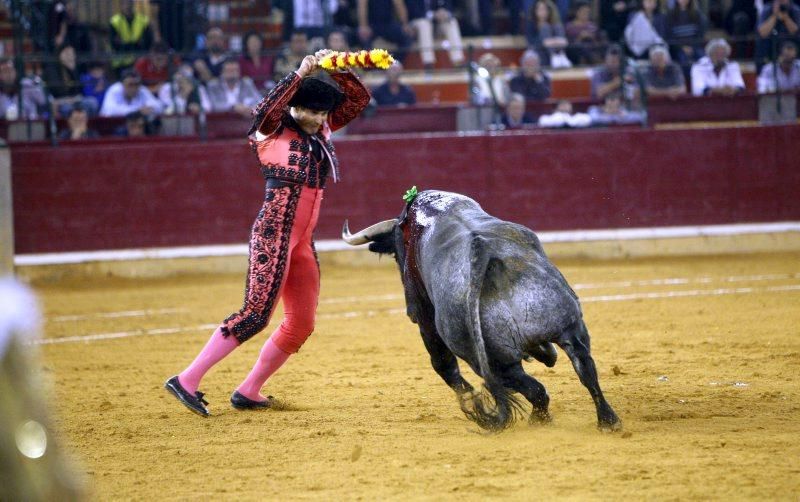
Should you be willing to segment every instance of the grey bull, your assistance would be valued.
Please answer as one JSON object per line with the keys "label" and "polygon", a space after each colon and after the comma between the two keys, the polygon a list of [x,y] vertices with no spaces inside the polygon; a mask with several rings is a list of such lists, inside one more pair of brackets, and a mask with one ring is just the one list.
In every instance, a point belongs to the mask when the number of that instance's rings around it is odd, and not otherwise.
{"label": "grey bull", "polygon": [[[600,430],[619,430],[621,422],[605,398],[599,386],[595,364],[590,352],[590,338],[582,316],[579,300],[563,276],[547,257],[536,234],[524,226],[498,219],[486,213],[475,200],[459,194],[428,190],[419,193],[398,218],[380,222],[351,235],[346,221],[341,236],[351,245],[370,243],[369,248],[373,252],[393,255],[400,269],[408,316],[417,324],[434,369],[457,394],[462,409],[469,418],[485,429],[500,430],[510,425],[520,407],[515,391],[532,403],[531,421],[550,422],[548,394],[543,385],[524,371],[521,361],[533,358],[552,368],[558,358],[554,343],[566,353],[581,381],[594,399]],[[463,359],[484,381],[484,392],[476,392],[460,373],[457,358]]]}

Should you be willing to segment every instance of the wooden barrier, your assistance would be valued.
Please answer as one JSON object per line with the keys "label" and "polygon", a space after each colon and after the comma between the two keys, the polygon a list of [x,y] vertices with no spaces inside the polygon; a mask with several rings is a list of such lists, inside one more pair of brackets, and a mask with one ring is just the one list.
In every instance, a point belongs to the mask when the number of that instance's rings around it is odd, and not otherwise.
{"label": "wooden barrier", "polygon": [[[573,131],[533,131],[484,134],[428,134],[339,139],[336,143],[344,180],[327,188],[317,238],[337,238],[344,218],[350,220],[354,228],[399,215],[403,207],[402,194],[412,185],[460,192],[475,197],[489,212],[540,230],[587,229],[782,221],[800,219],[800,171],[796,167],[800,152],[800,125],[787,126],[665,130],[619,129]],[[256,159],[244,140],[199,142],[191,139],[163,138],[137,141],[103,140],[70,144],[55,149],[45,144],[16,145],[11,147],[14,225],[17,253],[29,253],[243,243],[263,198],[263,184]]]}

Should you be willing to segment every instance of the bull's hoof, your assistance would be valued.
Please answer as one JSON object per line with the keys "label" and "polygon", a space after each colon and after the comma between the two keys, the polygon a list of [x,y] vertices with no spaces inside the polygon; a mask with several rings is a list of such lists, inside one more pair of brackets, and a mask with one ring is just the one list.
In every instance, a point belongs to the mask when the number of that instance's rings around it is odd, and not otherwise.
{"label": "bull's hoof", "polygon": [[534,425],[544,425],[552,423],[553,419],[548,410],[538,410],[534,409],[529,418],[529,424]]}
{"label": "bull's hoof", "polygon": [[605,432],[609,433],[618,432],[622,430],[622,422],[616,417],[613,418],[616,420],[610,421],[598,421],[598,428],[601,432]]}

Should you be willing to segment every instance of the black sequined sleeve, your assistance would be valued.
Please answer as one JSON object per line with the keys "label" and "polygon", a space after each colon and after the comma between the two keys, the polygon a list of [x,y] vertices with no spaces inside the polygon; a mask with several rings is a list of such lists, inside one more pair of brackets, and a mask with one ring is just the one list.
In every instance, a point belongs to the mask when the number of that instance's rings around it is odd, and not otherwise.
{"label": "black sequined sleeve", "polygon": [[281,120],[282,112],[296,92],[300,85],[302,79],[296,72],[292,71],[279,81],[276,85],[262,100],[252,111],[253,119],[253,123],[248,134],[249,135],[258,130],[263,134],[267,135],[273,132],[279,125]]}
{"label": "black sequined sleeve", "polygon": [[331,111],[328,121],[330,128],[334,131],[343,127],[348,123],[359,115],[369,103],[371,97],[368,90],[354,73],[349,71],[341,73],[334,73],[330,75],[337,83],[345,94],[345,98],[343,102]]}

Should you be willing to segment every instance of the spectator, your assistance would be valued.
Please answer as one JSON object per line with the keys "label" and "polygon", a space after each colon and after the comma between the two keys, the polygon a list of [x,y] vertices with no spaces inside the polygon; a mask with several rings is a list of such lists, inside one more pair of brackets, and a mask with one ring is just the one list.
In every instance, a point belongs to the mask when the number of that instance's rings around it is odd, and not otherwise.
{"label": "spectator", "polygon": [[297,31],[292,34],[288,44],[277,58],[275,64],[273,75],[273,81],[277,83],[282,78],[299,67],[300,63],[308,53],[308,39],[306,33]]}
{"label": "spectator", "polygon": [[644,69],[643,74],[644,86],[649,97],[667,97],[673,99],[687,94],[685,81],[683,73],[679,66],[671,61],[669,52],[665,46],[661,45],[650,47],[649,56],[650,64]]}
{"label": "spectator", "polygon": [[193,76],[191,67],[183,66],[174,74],[171,82],[164,83],[159,90],[158,97],[162,104],[166,114],[182,114],[198,115],[201,111],[208,112],[212,111],[212,105],[205,88],[197,83]]}
{"label": "spectator", "polygon": [[710,41],[705,47],[706,55],[691,67],[691,76],[692,94],[696,96],[711,95],[733,96],[744,90],[745,86],[738,63],[727,60],[731,51],[730,45],[724,39],[718,38]]}
{"label": "spectator", "polygon": [[624,35],[627,46],[633,56],[640,60],[646,57],[650,47],[664,43],[663,37],[665,30],[665,24],[664,17],[660,11],[658,0],[641,0],[641,9],[632,15],[625,28]]}
{"label": "spectator", "polygon": [[207,89],[213,112],[233,111],[245,118],[250,118],[252,108],[261,100],[262,96],[256,88],[252,80],[248,77],[242,77],[239,62],[235,59],[229,59],[223,64],[221,76],[208,83]]}
{"label": "spectator", "polygon": [[499,107],[503,107],[507,104],[510,93],[509,84],[505,74],[500,66],[501,62],[499,58],[492,53],[485,53],[479,59],[478,63],[480,68],[484,68],[485,72],[479,70],[475,76],[476,90],[474,101],[476,105],[488,105],[495,104]]}
{"label": "spectator", "polygon": [[88,30],[86,26],[78,22],[76,11],[76,0],[62,0],[53,4],[49,25],[50,33],[48,50],[53,52],[56,48],[66,44],[73,46],[78,54],[87,54],[92,52],[92,45]]}
{"label": "spectator", "polygon": [[555,4],[550,0],[536,0],[531,10],[526,32],[528,46],[539,54],[541,63],[555,68],[570,67],[571,63],[564,52],[568,43],[566,37],[565,31]]}
{"label": "spectator", "polygon": [[148,121],[145,115],[139,111],[134,111],[125,115],[125,124],[115,130],[115,136],[134,137],[144,137],[153,133],[148,126]]}
{"label": "spectator", "polygon": [[67,127],[59,133],[58,137],[60,141],[89,139],[96,138],[100,135],[94,130],[89,128],[89,121],[88,114],[81,103],[76,103],[70,111],[67,117]]}
{"label": "spectator", "polygon": [[678,63],[686,74],[691,65],[703,56],[703,47],[707,25],[707,19],[699,9],[695,0],[676,0],[675,6],[667,14],[665,37],[671,48],[671,54],[674,61]]}
{"label": "spectator", "polygon": [[193,55],[193,66],[196,78],[205,84],[220,76],[223,63],[228,59],[226,39],[223,30],[217,27],[212,27],[207,31],[205,41],[205,46]]}
{"label": "spectator", "polygon": [[263,53],[263,38],[257,32],[248,32],[243,39],[243,45],[244,49],[239,61],[241,74],[252,79],[257,88],[262,91],[272,87],[272,70],[274,63],[273,56]]}
{"label": "spectator", "polygon": [[347,52],[351,50],[345,32],[341,30],[332,30],[328,35],[326,43],[327,48],[333,51],[342,52]]}
{"label": "spectator", "polygon": [[[40,111],[46,104],[46,98],[44,90],[38,80],[27,78],[17,79],[18,74],[12,60],[8,58],[1,58],[0,63],[0,118],[11,121],[19,119],[35,119],[39,117]],[[20,96],[22,100],[22,113],[20,113],[19,106]]]}
{"label": "spectator", "polygon": [[609,41],[616,43],[621,41],[629,17],[630,7],[627,0],[600,0],[600,29],[605,32]]}
{"label": "spectator", "polygon": [[561,99],[557,102],[555,110],[552,114],[541,115],[538,120],[539,127],[554,128],[568,127],[575,128],[586,127],[591,125],[591,119],[589,115],[585,113],[573,113],[573,107],[570,101]]}
{"label": "spectator", "polygon": [[592,10],[591,4],[584,0],[580,0],[575,7],[575,15],[573,20],[566,24],[565,31],[569,45],[567,48],[567,54],[570,60],[576,64],[595,64],[599,61],[598,48],[604,41],[602,35],[597,25],[591,18]]}
{"label": "spectator", "polygon": [[724,22],[724,28],[733,41],[735,56],[740,57],[745,55],[748,49],[749,42],[747,39],[754,31],[758,17],[753,0],[732,0],[730,7],[725,15]]}
{"label": "spectator", "polygon": [[160,101],[145,87],[141,83],[141,77],[133,70],[129,69],[123,72],[121,80],[110,86],[106,94],[99,114],[104,117],[125,116],[136,111],[140,112],[152,122],[162,111],[163,107]]}
{"label": "spectator", "polygon": [[83,89],[77,69],[75,49],[70,45],[64,45],[57,50],[58,61],[47,65],[44,70],[44,77],[48,90],[53,98],[52,102],[53,110],[63,117],[68,116],[74,104],[81,101],[90,116],[94,116],[97,112],[99,104],[93,96],[83,96]]}
{"label": "spectator", "polygon": [[408,86],[401,83],[400,79],[403,69],[402,63],[398,61],[385,71],[387,78],[384,83],[372,90],[372,96],[378,106],[401,106],[414,105],[416,102],[416,97],[414,91]]}
{"label": "spectator", "polygon": [[395,53],[396,58],[400,61],[404,60],[406,53],[412,42],[414,31],[409,22],[408,14],[404,0],[358,0],[358,37],[364,47],[372,47],[375,39],[379,37],[397,46]]}
{"label": "spectator", "polygon": [[110,42],[115,56],[112,61],[112,66],[120,76],[123,70],[133,65],[137,53],[143,53],[149,50],[153,42],[153,34],[149,18],[143,13],[135,12],[133,0],[121,0],[120,5],[120,11],[112,16],[110,20]]}
{"label": "spectator", "polygon": [[339,4],[338,0],[292,0],[292,26],[294,32],[304,32],[309,39],[319,38],[323,39],[327,38],[328,33],[333,29],[333,21],[336,14],[339,9]]}
{"label": "spectator", "polygon": [[622,73],[622,50],[620,46],[616,44],[610,44],[606,51],[604,64],[592,70],[591,77],[591,97],[594,99],[602,100],[609,94],[613,92],[622,92],[625,83]]}
{"label": "spectator", "polygon": [[782,44],[777,66],[773,63],[769,63],[763,67],[759,75],[757,84],[759,93],[770,93],[778,90],[790,92],[796,92],[800,91],[800,61],[797,60],[797,44],[789,40]]}
{"label": "spectator", "polygon": [[645,116],[643,112],[639,111],[630,111],[624,106],[621,93],[617,92],[611,92],[604,97],[604,102],[602,106],[594,105],[589,108],[588,113],[591,119],[592,125],[615,125],[641,123],[645,122]]}
{"label": "spectator", "polygon": [[778,40],[797,40],[800,21],[800,8],[789,0],[774,0],[770,3],[764,5],[760,15],[757,27],[756,50],[756,59],[757,71],[771,59],[773,49],[773,31]]}
{"label": "spectator", "polygon": [[524,96],[518,93],[512,93],[507,104],[504,112],[501,118],[501,122],[506,130],[520,129],[527,125],[536,124],[533,118],[526,110],[526,101]]}
{"label": "spectator", "polygon": [[88,64],[86,72],[80,74],[80,82],[83,87],[82,94],[86,96],[94,98],[98,106],[103,102],[106,91],[110,84],[109,80],[106,74],[106,67],[103,62],[93,61]]}
{"label": "spectator", "polygon": [[519,93],[527,100],[538,101],[542,101],[550,97],[551,93],[551,81],[549,77],[541,68],[539,56],[536,52],[529,50],[522,54],[520,61],[520,72],[510,80],[509,85],[511,93]]}
{"label": "spectator", "polygon": [[[462,3],[464,11],[462,21],[462,27],[468,36],[488,36],[492,34],[494,0],[467,0]],[[517,5],[514,13],[509,12],[509,19],[517,21],[516,25],[512,21],[508,31],[512,35],[519,34],[520,14],[519,0],[514,0]]]}
{"label": "spectator", "polygon": [[169,81],[170,75],[178,67],[180,63],[177,57],[173,56],[170,62],[170,48],[163,42],[155,42],[147,56],[139,57],[133,67],[141,77],[142,82],[151,92],[156,93],[163,83]]}
{"label": "spectator", "polygon": [[408,13],[408,18],[417,35],[417,43],[420,49],[422,63],[427,71],[434,67],[436,59],[435,53],[434,22],[438,25],[440,31],[444,32],[449,48],[449,54],[452,65],[458,67],[464,64],[464,54],[460,28],[457,19],[453,16],[451,0],[404,0]]}

